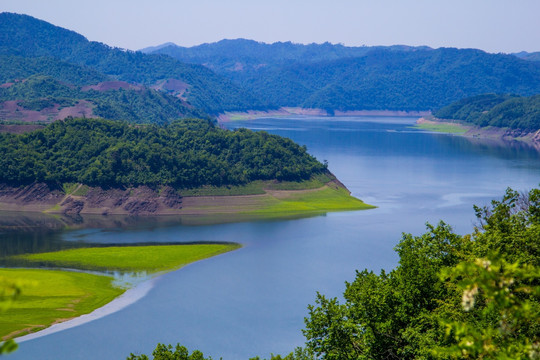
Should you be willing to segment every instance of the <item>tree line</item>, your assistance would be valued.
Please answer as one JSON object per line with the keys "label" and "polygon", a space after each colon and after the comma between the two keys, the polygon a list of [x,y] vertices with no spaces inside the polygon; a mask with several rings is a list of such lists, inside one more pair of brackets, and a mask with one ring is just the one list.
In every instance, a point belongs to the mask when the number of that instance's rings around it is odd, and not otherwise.
{"label": "tree line", "polygon": [[230,131],[219,128],[209,120],[190,119],[178,120],[164,126],[152,125],[131,125],[125,122],[97,119],[68,119],[64,121],[57,121],[40,130],[24,134],[0,134],[0,182],[16,185],[44,182],[53,184],[76,183],[106,187],[126,187],[142,185],[152,186],[169,185],[176,188],[191,188],[206,185],[238,185],[257,180],[305,181],[315,174],[326,172],[326,166],[307,153],[306,148],[296,144],[292,140],[263,132],[255,132],[245,129]]}
{"label": "tree line", "polygon": [[540,129],[540,95],[534,95],[529,97],[503,94],[485,94],[463,99],[446,106],[435,112],[434,116],[443,119],[451,119],[460,120],[482,127],[490,126],[499,127],[504,127],[513,129],[534,130]]}

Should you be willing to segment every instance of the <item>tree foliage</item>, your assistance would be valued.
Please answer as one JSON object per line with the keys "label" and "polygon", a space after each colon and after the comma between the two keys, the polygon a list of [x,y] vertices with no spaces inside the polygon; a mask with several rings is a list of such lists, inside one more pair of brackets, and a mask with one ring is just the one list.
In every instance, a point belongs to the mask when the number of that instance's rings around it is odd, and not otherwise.
{"label": "tree foliage", "polygon": [[165,126],[150,125],[136,126],[123,122],[85,119],[69,119],[52,123],[44,129],[22,135],[0,134],[0,182],[18,185],[43,182],[59,185],[76,182],[94,186],[111,187],[123,187],[143,185],[151,186],[168,185],[178,188],[188,188],[206,185],[240,185],[256,180],[267,180],[300,181],[309,179],[312,175],[328,171],[325,166],[307,153],[306,149],[285,138],[263,132],[255,132],[244,129],[233,131],[223,130],[207,120],[179,120]]}
{"label": "tree foliage", "polygon": [[[21,286],[20,281],[16,281],[12,279],[8,279],[4,277],[0,277],[0,313],[7,310],[11,305],[14,300],[20,295],[21,291]],[[12,338],[6,341],[0,342],[0,356],[3,354],[8,354],[18,349],[18,345]]]}
{"label": "tree foliage", "polygon": [[204,113],[187,105],[178,98],[151,89],[129,90],[124,89],[103,91],[90,90],[84,91],[80,88],[62,83],[48,76],[34,75],[24,81],[20,81],[6,88],[0,88],[0,101],[16,101],[25,109],[39,111],[56,107],[60,109],[66,107],[74,106],[82,100],[91,103],[93,115],[114,120],[124,120],[136,123],[151,123],[164,124],[176,119],[187,117],[207,117]]}
{"label": "tree foliage", "polygon": [[155,53],[168,54],[182,61],[206,65],[220,74],[228,77],[266,101],[267,105],[282,106],[296,106],[334,110],[427,110],[439,108],[449,103],[466,97],[489,92],[531,95],[540,92],[540,64],[522,60],[512,55],[489,54],[479,50],[446,48],[434,49],[423,47],[394,46],[388,47],[348,47],[338,44],[314,44],[304,45],[287,42],[283,43],[265,44],[238,38],[187,48],[170,45],[159,49]]}
{"label": "tree foliage", "polygon": [[[150,55],[111,47],[101,43],[88,41],[85,37],[72,31],[61,28],[29,16],[10,13],[0,13],[0,54],[20,56],[27,58],[47,57],[95,71],[111,78],[149,86],[157,84],[168,79],[177,79],[189,85],[186,96],[191,105],[212,114],[227,111],[261,108],[261,103],[257,98],[229,80],[200,65],[186,64],[165,55]],[[51,75],[41,71],[33,74],[42,74]]]}
{"label": "tree foliage", "polygon": [[419,237],[405,234],[396,249],[400,257],[399,265],[389,273],[382,271],[379,275],[367,270],[358,272],[354,281],[346,284],[343,304],[318,293],[315,305],[310,305],[304,333],[307,340],[307,347],[322,359],[444,359],[463,358],[514,359],[537,358],[540,344],[540,269],[539,234],[540,190],[536,189],[524,195],[509,189],[501,201],[493,201],[490,207],[476,208],[479,224],[472,235],[456,235],[449,226],[441,222],[436,226],[428,225],[428,231]]}
{"label": "tree foliage", "polygon": [[[211,357],[206,358],[202,352],[198,350],[194,351],[190,354],[188,349],[184,346],[178,344],[174,347],[171,345],[158,344],[152,354],[153,356],[152,360],[212,360]],[[148,356],[143,354],[141,355],[135,355],[132,353],[126,360],[149,360]]]}
{"label": "tree foliage", "polygon": [[515,129],[532,130],[536,130],[540,129],[540,95],[536,95],[525,97],[510,95],[486,94],[463,99],[446,106],[434,113],[436,117],[444,119],[455,119],[483,127],[487,126],[504,127]]}

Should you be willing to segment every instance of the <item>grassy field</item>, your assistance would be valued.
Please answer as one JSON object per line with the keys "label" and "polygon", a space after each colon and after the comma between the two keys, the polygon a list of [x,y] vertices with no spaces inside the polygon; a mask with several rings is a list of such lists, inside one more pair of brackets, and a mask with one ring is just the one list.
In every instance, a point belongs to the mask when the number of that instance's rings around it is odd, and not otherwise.
{"label": "grassy field", "polygon": [[307,180],[298,182],[288,181],[283,181],[279,182],[275,181],[265,181],[257,180],[244,185],[228,186],[222,186],[218,187],[214,186],[206,186],[197,188],[180,190],[180,193],[184,196],[226,196],[253,195],[264,194],[268,189],[273,190],[300,190],[320,188],[333,179],[328,174],[318,174]]}
{"label": "grassy field", "polygon": [[[19,336],[45,328],[55,323],[89,313],[111,301],[126,290],[112,286],[112,277],[76,272],[37,269],[0,269],[0,280],[4,278],[10,280],[21,279],[27,284],[32,282],[35,286],[23,286],[22,295],[14,301],[6,312],[1,314],[0,329],[0,337],[4,339]],[[72,268],[86,270],[114,270],[134,272],[145,271],[152,273],[174,270],[193,262],[207,258],[239,248],[239,244],[197,244],[195,245],[163,245],[83,248],[44,253],[19,255],[10,258],[24,261],[27,265]]]}
{"label": "grassy field", "polygon": [[73,249],[53,252],[19,255],[11,258],[22,260],[33,265],[62,267],[89,270],[103,271],[107,270],[156,272],[177,269],[187,264],[239,248],[238,244],[199,244],[195,245],[163,245],[141,246],[122,246]]}
{"label": "grassy field", "polygon": [[415,128],[430,131],[447,133],[462,134],[468,131],[468,129],[458,124],[444,123],[437,124],[431,123],[420,123],[422,124],[417,124],[413,127]]}
{"label": "grassy field", "polygon": [[331,211],[345,211],[371,209],[375,207],[364,202],[350,195],[346,189],[339,187],[334,187],[327,185],[322,188],[314,190],[308,190],[300,192],[276,191],[270,193],[273,197],[263,209],[254,211],[254,213],[263,214],[275,214],[278,216],[287,213],[301,212],[304,213],[323,213]]}
{"label": "grassy field", "polygon": [[79,316],[88,313],[104,305],[123,293],[125,289],[117,288],[112,285],[113,278],[109,277],[90,274],[73,272],[35,269],[0,269],[0,276],[12,280],[22,278],[27,285],[23,285],[21,295],[11,305],[9,309],[1,314],[0,329],[0,338],[5,339],[37,331],[49,326],[53,323]]}

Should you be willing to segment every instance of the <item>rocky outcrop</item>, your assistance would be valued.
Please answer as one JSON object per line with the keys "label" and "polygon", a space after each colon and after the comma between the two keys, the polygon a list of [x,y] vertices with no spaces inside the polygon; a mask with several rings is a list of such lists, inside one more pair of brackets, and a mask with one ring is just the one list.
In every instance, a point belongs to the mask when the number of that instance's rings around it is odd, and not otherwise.
{"label": "rocky outcrop", "polygon": [[163,187],[159,189],[154,189],[144,186],[122,189],[113,188],[105,189],[98,187],[88,188],[85,195],[78,195],[76,190],[71,194],[65,194],[61,190],[52,188],[48,185],[43,183],[35,183],[30,185],[17,187],[4,184],[0,184],[0,210],[17,211],[43,211],[67,215],[92,214],[106,215],[111,214],[148,215],[170,214],[182,208],[182,197],[177,191],[170,187]]}

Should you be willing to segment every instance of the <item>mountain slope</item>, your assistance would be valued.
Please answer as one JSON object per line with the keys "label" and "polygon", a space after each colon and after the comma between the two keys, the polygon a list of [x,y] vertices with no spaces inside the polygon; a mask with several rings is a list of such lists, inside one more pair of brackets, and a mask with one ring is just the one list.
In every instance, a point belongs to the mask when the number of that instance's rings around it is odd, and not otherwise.
{"label": "mountain slope", "polygon": [[184,117],[203,117],[207,116],[201,111],[187,106],[179,99],[157,91],[120,82],[103,82],[93,86],[78,87],[60,82],[51,77],[35,75],[23,80],[0,87],[0,120],[5,120],[29,122],[48,122],[70,116],[99,117],[115,120],[125,120],[136,123],[155,123],[162,124]]}
{"label": "mountain slope", "polygon": [[0,13],[0,54],[29,57],[48,56],[74,64],[89,67],[115,79],[152,86],[169,79],[174,79],[187,84],[187,88],[177,95],[181,96],[194,106],[201,108],[210,113],[216,113],[228,110],[235,110],[261,107],[260,103],[248,93],[230,81],[216,74],[203,66],[183,63],[163,55],[150,55],[110,47],[104,44],[89,41],[81,35],[69,30],[64,29],[26,15],[7,13]]}
{"label": "mountain slope", "polygon": [[482,127],[490,126],[535,131],[540,129],[540,95],[536,95],[528,97],[523,97],[512,95],[485,94],[474,97],[464,99],[446,106],[434,113],[437,118],[444,119],[450,119],[461,120]]}
{"label": "mountain slope", "polygon": [[280,106],[296,106],[334,110],[432,110],[462,98],[488,92],[530,95],[540,92],[540,63],[522,60],[512,55],[489,54],[479,50],[446,48],[434,49],[423,47],[394,46],[390,47],[346,47],[342,45],[322,44],[305,45],[288,43],[265,44],[243,39],[237,39],[186,48],[171,45],[162,47],[154,52],[168,54],[184,61],[202,64],[233,80],[269,104]]}

